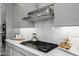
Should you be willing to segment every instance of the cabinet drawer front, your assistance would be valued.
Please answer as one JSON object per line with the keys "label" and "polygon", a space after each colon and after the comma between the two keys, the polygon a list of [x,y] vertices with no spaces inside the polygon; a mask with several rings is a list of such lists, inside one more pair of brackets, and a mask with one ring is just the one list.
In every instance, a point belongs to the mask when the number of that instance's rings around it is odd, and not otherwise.
{"label": "cabinet drawer front", "polygon": [[[39,56],[35,54],[22,48],[16,45],[12,44],[8,42],[7,41],[7,46],[9,46],[12,50],[16,50],[12,52],[12,55],[18,56],[20,55],[23,56],[21,55],[28,56]],[[17,55],[13,53],[15,52],[17,51]]]}

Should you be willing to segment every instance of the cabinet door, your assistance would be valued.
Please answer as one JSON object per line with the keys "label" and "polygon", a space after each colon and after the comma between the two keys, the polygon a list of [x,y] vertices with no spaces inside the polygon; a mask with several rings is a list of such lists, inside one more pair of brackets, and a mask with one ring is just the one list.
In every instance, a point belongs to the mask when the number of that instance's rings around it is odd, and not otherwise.
{"label": "cabinet door", "polygon": [[37,8],[34,6],[37,4],[33,3],[19,3],[21,4],[17,4],[20,10],[18,11],[21,11],[24,17],[25,16],[26,17],[28,13],[29,12],[33,11]]}
{"label": "cabinet door", "polygon": [[14,11],[13,6],[13,4],[11,3],[7,3],[9,4],[5,4],[7,5],[6,14],[6,37],[9,38],[13,38],[15,33],[14,30],[14,20],[13,22],[14,18],[14,14],[13,9]]}
{"label": "cabinet door", "polygon": [[6,46],[6,51],[8,56],[12,56],[12,51],[11,46],[10,48],[7,44]]}
{"label": "cabinet door", "polygon": [[23,54],[14,49],[12,49],[12,56],[25,56]]}
{"label": "cabinet door", "polygon": [[35,7],[34,4],[30,3],[25,3],[27,4],[23,3],[24,4],[21,3],[19,4],[15,4],[14,11],[14,17],[15,27],[18,28],[16,27],[25,28],[33,28],[33,22],[30,22],[26,20],[25,21],[21,19],[23,19],[23,18],[28,16],[27,13],[35,9],[33,8]]}
{"label": "cabinet door", "polygon": [[56,3],[54,6],[54,15],[55,13],[54,22],[55,26],[75,26],[79,25],[79,3]]}
{"label": "cabinet door", "polygon": [[74,56],[74,54],[69,53],[58,48],[54,49],[50,55],[55,56]]}
{"label": "cabinet door", "polygon": [[13,12],[15,12],[13,14],[14,18],[13,16],[14,20],[13,18],[14,25],[14,28],[19,28],[20,25],[19,24],[20,20],[19,22],[19,8],[18,4],[14,4],[13,7],[14,7],[13,10],[14,8]]}

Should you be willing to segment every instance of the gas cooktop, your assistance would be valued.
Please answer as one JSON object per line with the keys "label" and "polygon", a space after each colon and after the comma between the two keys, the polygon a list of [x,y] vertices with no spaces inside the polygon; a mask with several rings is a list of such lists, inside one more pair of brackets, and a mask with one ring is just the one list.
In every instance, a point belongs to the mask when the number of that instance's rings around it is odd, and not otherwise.
{"label": "gas cooktop", "polygon": [[58,47],[58,44],[51,43],[40,41],[25,41],[21,42],[22,45],[31,47],[41,51],[46,53],[52,50],[52,49],[56,49],[54,48]]}

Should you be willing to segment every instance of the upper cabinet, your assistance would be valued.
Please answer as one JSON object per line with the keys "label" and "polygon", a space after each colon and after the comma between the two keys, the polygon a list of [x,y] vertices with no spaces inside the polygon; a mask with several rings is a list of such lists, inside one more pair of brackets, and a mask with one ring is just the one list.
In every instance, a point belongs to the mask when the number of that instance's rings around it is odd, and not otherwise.
{"label": "upper cabinet", "polygon": [[0,8],[1,8],[0,12],[1,10],[1,16],[0,14],[1,20],[1,21],[5,20],[6,14],[6,4],[4,2],[3,4],[1,4]]}
{"label": "upper cabinet", "polygon": [[54,25],[57,26],[79,26],[79,3],[58,3],[54,4]]}
{"label": "upper cabinet", "polygon": [[21,4],[18,4],[19,9],[20,7],[20,11],[21,11],[25,14],[22,16],[27,16],[28,12],[30,12],[36,9],[35,5],[37,4],[33,3],[20,3]]}
{"label": "upper cabinet", "polygon": [[14,17],[15,27],[18,28],[16,27],[23,28],[32,28],[33,26],[33,22],[30,22],[26,20],[27,21],[22,20],[23,17],[27,16],[27,13],[31,11],[35,10],[35,6],[34,5],[36,4],[30,3],[21,3],[17,4],[17,2],[14,6]]}

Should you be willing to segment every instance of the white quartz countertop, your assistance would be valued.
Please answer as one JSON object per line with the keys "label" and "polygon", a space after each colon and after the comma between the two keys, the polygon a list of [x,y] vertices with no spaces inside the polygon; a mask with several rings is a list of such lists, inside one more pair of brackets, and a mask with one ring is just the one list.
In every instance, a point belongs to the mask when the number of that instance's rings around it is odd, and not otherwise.
{"label": "white quartz countertop", "polygon": [[[39,51],[30,47],[24,46],[20,44],[22,41],[25,41],[23,40],[21,40],[17,41],[19,40],[14,40],[6,39],[6,42],[18,47],[17,51],[19,49],[25,50],[26,52],[26,50],[35,54],[39,56],[71,56],[78,55],[78,53],[76,54],[77,53],[73,53],[69,52],[63,50],[65,49],[56,48],[51,50],[50,52],[46,53]],[[27,54],[25,52],[19,51],[22,53]],[[16,49],[15,47],[14,49]]]}

